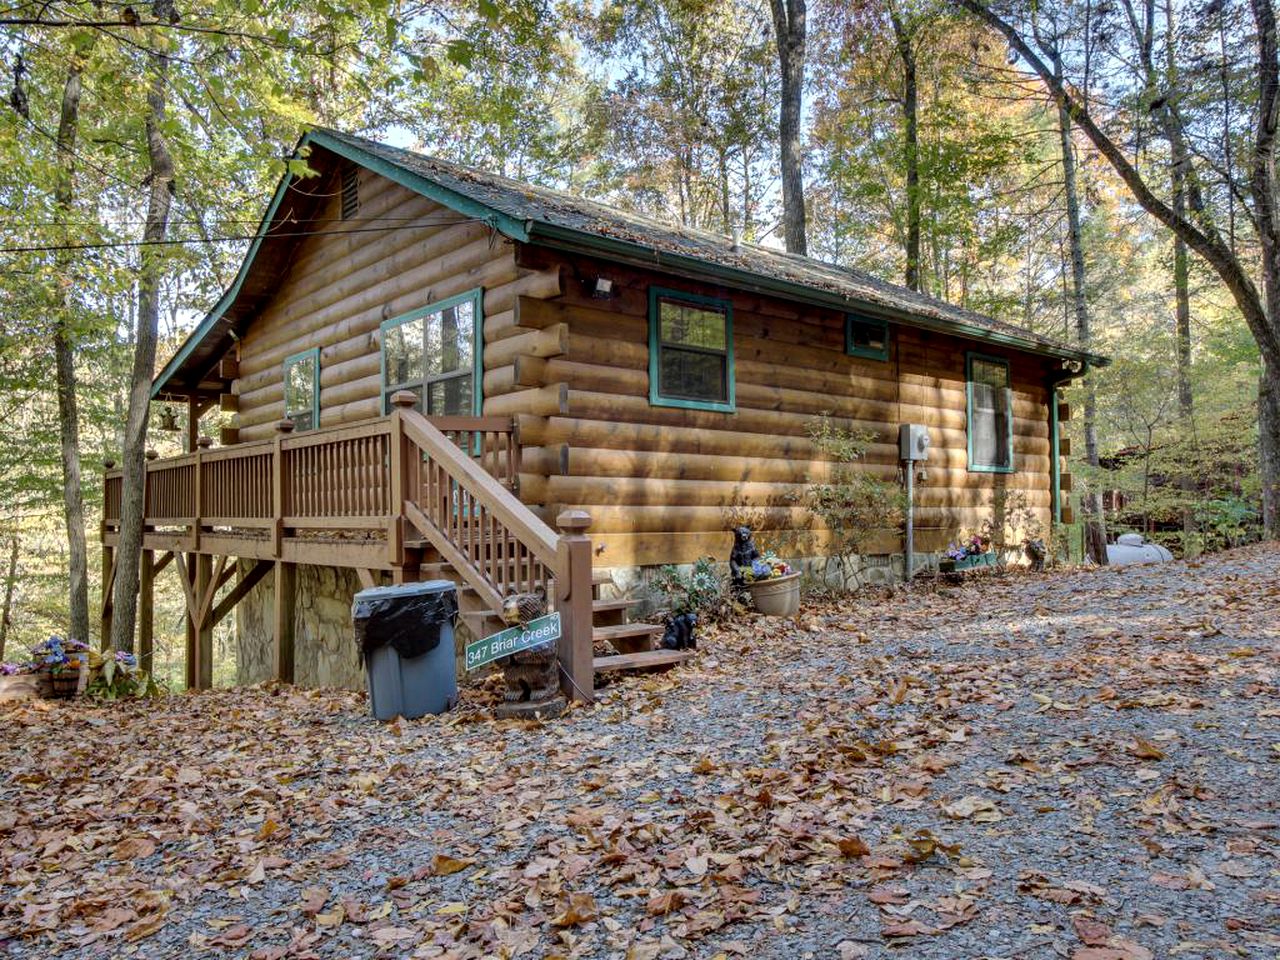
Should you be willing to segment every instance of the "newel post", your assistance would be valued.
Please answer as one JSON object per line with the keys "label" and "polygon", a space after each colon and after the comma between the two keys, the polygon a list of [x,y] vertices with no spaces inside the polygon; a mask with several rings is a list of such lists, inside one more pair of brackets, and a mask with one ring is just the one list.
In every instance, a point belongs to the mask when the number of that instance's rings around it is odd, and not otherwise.
{"label": "newel post", "polygon": [[293,433],[295,425],[292,419],[285,418],[275,423],[275,435],[273,447],[273,463],[272,478],[273,500],[272,553],[277,560],[281,555],[283,535],[283,521],[285,509],[285,493],[287,481],[285,474],[285,460],[281,443]]}
{"label": "newel post", "polygon": [[408,490],[406,444],[403,428],[404,413],[416,405],[419,399],[413,392],[401,390],[393,394],[389,400],[394,409],[391,415],[389,470],[390,515],[388,523],[387,537],[390,561],[396,569],[392,574],[396,582],[403,582],[405,574],[403,568],[406,559],[404,550],[405,534],[404,504]]}
{"label": "newel post", "polygon": [[592,522],[588,512],[580,510],[565,510],[556,517],[556,524],[562,534],[558,543],[557,598],[556,608],[561,614],[562,635],[559,642],[558,653],[562,670],[561,687],[567,698],[590,702],[594,699],[592,580],[592,552],[590,538],[585,534]]}

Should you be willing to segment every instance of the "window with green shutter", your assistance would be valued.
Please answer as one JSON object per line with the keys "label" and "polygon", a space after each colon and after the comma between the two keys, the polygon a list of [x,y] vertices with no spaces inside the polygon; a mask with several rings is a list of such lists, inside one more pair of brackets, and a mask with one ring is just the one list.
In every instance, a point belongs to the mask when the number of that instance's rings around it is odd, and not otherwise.
{"label": "window with green shutter", "polygon": [[732,307],[729,301],[657,287],[650,287],[650,402],[655,405],[728,412],[735,410],[732,329]]}
{"label": "window with green shutter", "polygon": [[1008,360],[969,352],[967,356],[967,397],[968,461],[970,471],[993,472],[1013,472],[1012,449],[1012,395]]}
{"label": "window with green shutter", "polygon": [[318,427],[319,383],[319,352],[318,347],[286,358],[283,365],[284,418],[293,421],[295,431],[302,432]]}

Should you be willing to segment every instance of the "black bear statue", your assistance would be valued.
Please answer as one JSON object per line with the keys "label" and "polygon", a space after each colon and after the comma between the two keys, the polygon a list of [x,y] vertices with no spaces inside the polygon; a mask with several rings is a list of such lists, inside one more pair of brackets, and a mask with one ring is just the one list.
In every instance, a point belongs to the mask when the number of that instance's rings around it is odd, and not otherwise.
{"label": "black bear statue", "polygon": [[659,644],[662,649],[673,650],[693,650],[697,649],[695,630],[697,623],[697,616],[693,611],[675,615],[667,619],[664,633]]}
{"label": "black bear statue", "polygon": [[732,548],[729,561],[732,583],[735,588],[741,589],[745,587],[744,569],[750,570],[754,561],[760,558],[761,554],[754,541],[752,531],[749,527],[739,526],[733,529],[734,539],[734,544]]}

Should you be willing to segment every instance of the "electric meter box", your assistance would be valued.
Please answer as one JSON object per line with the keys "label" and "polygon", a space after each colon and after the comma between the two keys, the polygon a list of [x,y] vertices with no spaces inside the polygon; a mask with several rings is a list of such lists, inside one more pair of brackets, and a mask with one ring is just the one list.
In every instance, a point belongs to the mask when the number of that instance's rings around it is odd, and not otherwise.
{"label": "electric meter box", "polygon": [[901,424],[899,432],[900,459],[906,461],[923,461],[929,459],[930,438],[927,426],[919,424]]}

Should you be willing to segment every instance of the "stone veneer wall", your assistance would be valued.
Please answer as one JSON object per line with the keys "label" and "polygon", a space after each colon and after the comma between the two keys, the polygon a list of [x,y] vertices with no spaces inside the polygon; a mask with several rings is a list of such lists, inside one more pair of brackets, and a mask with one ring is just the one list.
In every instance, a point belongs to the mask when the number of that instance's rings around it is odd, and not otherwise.
{"label": "stone veneer wall", "polygon": [[[295,682],[301,686],[364,689],[365,679],[352,636],[351,609],[353,595],[360,589],[356,573],[350,569],[300,565],[297,572],[297,593],[295,619]],[[243,685],[271,679],[273,660],[272,641],[273,579],[268,575],[237,607],[237,683]]]}

